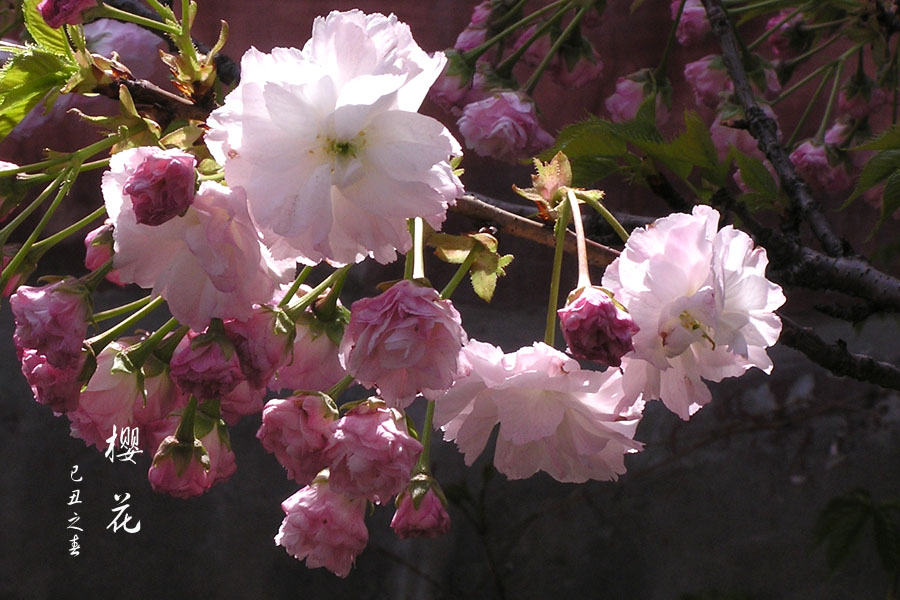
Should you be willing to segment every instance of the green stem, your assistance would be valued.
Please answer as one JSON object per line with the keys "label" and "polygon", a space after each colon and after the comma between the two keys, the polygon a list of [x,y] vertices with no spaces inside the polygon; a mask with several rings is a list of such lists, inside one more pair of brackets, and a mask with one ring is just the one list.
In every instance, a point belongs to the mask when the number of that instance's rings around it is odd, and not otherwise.
{"label": "green stem", "polygon": [[423,447],[422,452],[417,462],[414,472],[421,472],[430,473],[430,462],[431,436],[433,428],[433,422],[435,406],[435,401],[427,401],[425,419],[422,428],[420,441]]}
{"label": "green stem", "polygon": [[853,17],[848,16],[843,18],[827,22],[818,23],[809,25],[804,24],[800,27],[802,31],[815,31],[821,29],[825,29],[843,24],[851,21]]}
{"label": "green stem", "polygon": [[12,220],[0,230],[0,246],[6,243],[9,237],[15,229],[25,221],[53,192],[60,184],[66,175],[66,171],[61,171],[54,179],[29,206],[24,209]]}
{"label": "green stem", "polygon": [[101,151],[113,146],[121,140],[120,136],[112,135],[74,152],[35,163],[10,169],[0,170],[0,177],[10,176],[30,171],[36,171],[43,170],[68,162],[81,164],[86,159]]}
{"label": "green stem", "polygon": [[441,299],[447,299],[451,297],[455,290],[469,271],[477,256],[477,252],[474,246],[469,252],[451,279],[442,290],[440,294]]}
{"label": "green stem", "polygon": [[567,5],[536,29],[534,34],[495,68],[495,71],[502,76],[511,76],[512,69],[517,62],[533,43],[547,32],[553,25],[558,20],[571,9]]}
{"label": "green stem", "polygon": [[309,266],[304,266],[300,273],[296,278],[278,305],[279,308],[285,308],[312,271],[313,267]]}
{"label": "green stem", "polygon": [[562,45],[577,28],[581,19],[590,7],[590,4],[584,4],[576,13],[570,22],[555,41],[548,52],[523,86],[528,94],[532,95],[542,74]]}
{"label": "green stem", "polygon": [[148,315],[164,303],[163,297],[156,297],[145,306],[127,318],[110,329],[86,341],[93,351],[95,355],[98,355],[102,349],[112,341],[126,332]]}
{"label": "green stem", "polygon": [[819,144],[823,143],[829,119],[839,92],[841,74],[844,66],[843,60],[838,63],[835,69],[832,87],[826,107],[819,127],[815,136],[815,141]]}
{"label": "green stem", "polygon": [[97,323],[106,320],[130,313],[148,304],[152,300],[152,295],[148,295],[148,296],[127,304],[115,308],[93,314],[92,320]]}
{"label": "green stem", "polygon": [[64,198],[66,197],[77,176],[77,168],[70,168],[64,172],[64,181],[57,192],[56,196],[39,222],[34,228],[31,233],[16,254],[10,261],[0,277],[0,289],[6,284],[12,273],[15,273],[21,264],[29,254],[33,245],[54,214]]}
{"label": "green stem", "polygon": [[412,279],[422,279],[425,278],[423,249],[424,224],[421,217],[415,217],[413,221],[413,260]]}
{"label": "green stem", "polygon": [[562,261],[564,253],[564,243],[571,211],[568,203],[561,203],[558,217],[555,226],[555,248],[550,288],[550,293],[545,330],[544,341],[547,345],[553,347],[555,340],[555,336],[559,290],[560,284]]}
{"label": "green stem", "polygon": [[747,51],[752,51],[775,33],[779,31],[782,26],[793,18],[802,11],[804,7],[801,5],[791,12],[778,22],[775,26],[768,29],[759,37],[747,46]]}
{"label": "green stem", "polygon": [[803,113],[797,123],[791,135],[786,144],[786,148],[791,148],[798,135],[806,121],[813,107],[816,103],[823,90],[825,85],[830,77],[833,75],[836,65],[832,65],[826,76],[823,76],[813,95],[810,99]]}
{"label": "green stem", "polygon": [[414,241],[415,237],[414,230],[415,230],[414,219],[407,219],[407,223],[408,229],[411,239],[413,239],[413,247],[406,253],[404,263],[404,270],[403,279],[412,279],[413,275],[415,255],[415,246]]}
{"label": "green stem", "polygon": [[351,268],[349,264],[335,271],[309,292],[295,305],[285,307],[285,311],[292,320],[296,321],[306,310],[310,306],[315,302],[324,290],[328,288],[338,277],[342,277],[345,272]]}
{"label": "green stem", "polygon": [[197,401],[192,393],[188,403],[182,414],[175,436],[179,443],[193,446],[195,438],[194,431],[194,419],[197,407]]}
{"label": "green stem", "polygon": [[158,0],[146,0],[147,4],[157,12],[164,21],[169,22],[171,21],[174,22],[174,14],[170,8],[166,6],[161,4]]}
{"label": "green stem", "polygon": [[584,228],[579,203],[579,202],[571,188],[567,190],[567,197],[572,213],[576,234],[577,259],[578,263],[578,275],[577,288],[591,287],[590,275],[588,265]]}
{"label": "green stem", "polygon": [[319,306],[315,306],[314,309],[317,317],[324,321],[331,321],[335,319],[337,315],[337,305],[341,291],[346,280],[349,270],[344,270],[340,275],[336,276],[330,289],[328,294],[323,302]]}
{"label": "green stem", "polygon": [[336,402],[336,399],[346,391],[355,380],[353,375],[349,373],[325,393]]}
{"label": "green stem", "polygon": [[728,9],[729,14],[737,14],[745,12],[748,12],[762,8],[766,8],[771,6],[783,4],[784,0],[765,0],[755,3]]}
{"label": "green stem", "polygon": [[824,71],[832,68],[836,65],[837,60],[825,64],[819,67],[794,84],[789,88],[781,93],[779,97],[770,102],[770,106],[774,106],[781,102],[814,78]]}
{"label": "green stem", "polygon": [[494,22],[489,24],[495,28],[502,27],[515,18],[518,12],[526,5],[529,0],[520,0],[517,4],[513,6],[501,17]]}
{"label": "green stem", "polygon": [[[804,61],[832,44],[843,37],[840,32],[839,33],[830,38],[818,46],[786,62],[786,66],[792,66]],[[853,50],[855,51],[859,46],[856,46]]]}
{"label": "green stem", "polygon": [[175,318],[170,318],[166,323],[145,339],[131,347],[126,352],[128,357],[134,366],[140,368],[157,346],[167,334],[179,327],[179,323]]}
{"label": "green stem", "polygon": [[615,217],[600,201],[585,194],[575,192],[576,197],[582,200],[603,217],[623,242],[627,242],[629,237],[628,233]]}
{"label": "green stem", "polygon": [[[39,183],[51,180],[55,177],[52,173],[41,173],[39,174],[26,174],[19,177],[19,180],[29,184],[34,183]],[[95,170],[101,168],[107,167],[109,163],[109,159],[107,158],[82,164],[80,167],[80,172]]]}
{"label": "green stem", "polygon": [[682,16],[686,0],[682,0],[679,6],[673,23],[671,27],[667,38],[666,45],[659,64],[655,71],[655,75],[654,80],[664,77],[667,66],[667,64],[676,36],[677,29]]}
{"label": "green stem", "polygon": [[88,215],[57,233],[50,236],[36,243],[32,246],[32,251],[39,257],[53,246],[67,238],[69,236],[102,217],[106,214],[106,208],[104,206],[97,209]]}
{"label": "green stem", "polygon": [[124,10],[119,9],[107,4],[101,4],[99,9],[94,13],[99,17],[113,19],[119,21],[133,23],[147,29],[151,29],[163,32],[171,36],[175,36],[179,34],[179,29],[169,24],[146,18]]}
{"label": "green stem", "polygon": [[492,47],[516,30],[527,25],[536,20],[548,12],[555,9],[560,6],[570,4],[573,0],[557,0],[521,19],[503,30],[474,49],[461,53],[460,56],[467,64],[474,65],[478,58],[488,51]]}

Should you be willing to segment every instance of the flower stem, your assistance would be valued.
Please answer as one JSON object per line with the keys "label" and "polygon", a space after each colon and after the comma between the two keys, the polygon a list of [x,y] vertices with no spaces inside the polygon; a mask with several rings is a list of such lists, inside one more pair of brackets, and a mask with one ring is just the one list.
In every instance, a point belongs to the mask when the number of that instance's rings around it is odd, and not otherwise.
{"label": "flower stem", "polygon": [[815,136],[816,142],[820,144],[824,142],[824,138],[832,110],[837,97],[841,81],[840,80],[843,68],[845,63],[844,60],[840,60],[835,68],[832,87],[826,107],[821,120],[820,125]]}
{"label": "flower stem", "polygon": [[77,168],[72,167],[63,172],[63,181],[54,199],[41,219],[16,254],[10,261],[0,277],[0,289],[6,284],[11,274],[16,272],[18,268],[29,254],[34,243],[49,221],[63,200],[67,195],[77,176]]}
{"label": "flower stem", "polygon": [[106,214],[106,208],[103,206],[64,229],[36,243],[32,247],[32,252],[37,254],[38,257],[55,245]]}
{"label": "flower stem", "polygon": [[[475,64],[478,58],[480,57],[496,44],[500,42],[513,32],[518,29],[527,25],[536,20],[548,12],[564,5],[569,5],[572,0],[557,0],[523,18],[507,27],[497,34],[471,50],[459,54],[467,64]],[[566,10],[571,7],[567,6]]]}
{"label": "flower stem", "polygon": [[[544,71],[563,44],[576,29],[580,21],[591,5],[586,3],[576,12],[571,21],[561,33],[555,41],[548,52],[523,86],[528,94],[532,95],[541,76]],[[562,14],[558,13],[553,19],[560,18]]]}
{"label": "flower stem", "polygon": [[[51,173],[40,173],[38,174],[26,174],[21,176],[19,180],[27,184],[36,183],[52,180],[55,176]],[[80,172],[84,172],[106,167],[109,163],[109,158],[83,163],[80,167]]]}
{"label": "flower stem", "polygon": [[413,258],[412,279],[420,279],[425,278],[423,252],[423,247],[424,225],[421,217],[415,217],[413,223]]}
{"label": "flower stem", "polygon": [[353,375],[348,373],[336,384],[325,393],[336,402],[336,399],[346,391],[355,380]]}
{"label": "flower stem", "polygon": [[123,22],[129,22],[140,26],[147,29],[157,30],[172,36],[178,35],[179,31],[177,27],[125,11],[104,3],[100,7],[95,13],[98,17],[112,19]]}
{"label": "flower stem", "polygon": [[307,278],[311,272],[313,267],[309,266],[305,266],[296,278],[278,305],[279,308],[284,308],[294,296],[299,288]]}
{"label": "flower stem", "polygon": [[513,67],[532,44],[549,30],[557,20],[570,10],[570,7],[566,6],[559,11],[535,30],[535,33],[495,68],[495,71],[503,76],[511,76]]}
{"label": "flower stem", "polygon": [[810,99],[804,111],[798,121],[795,128],[786,144],[786,148],[791,148],[799,133],[806,121],[814,105],[816,105],[817,101],[823,90],[829,78],[833,75],[836,64],[831,63],[827,75],[823,76],[813,95]]}
{"label": "flower stem", "polygon": [[351,266],[347,265],[335,271],[309,292],[295,305],[284,307],[285,311],[294,322],[305,312],[305,310],[315,302],[324,290],[328,288],[338,277],[342,277]]}
{"label": "flower stem", "polygon": [[435,401],[427,401],[425,419],[422,428],[420,441],[423,447],[423,450],[414,469],[414,473],[424,472],[425,473],[430,473],[430,456],[431,436],[433,428],[433,421],[435,406]]}
{"label": "flower stem", "polygon": [[[441,299],[447,299],[451,297],[455,290],[469,271],[477,256],[476,248],[474,245],[453,276],[443,289],[440,294]],[[475,242],[476,245],[479,243]]]}
{"label": "flower stem", "polygon": [[583,194],[575,192],[576,197],[582,200],[603,217],[623,242],[627,242],[629,237],[628,233],[611,212],[598,200],[587,194]]}
{"label": "flower stem", "polygon": [[547,345],[553,347],[555,340],[555,336],[559,290],[565,237],[568,223],[571,213],[569,203],[561,203],[557,220],[555,224],[555,248],[550,288],[550,293],[545,330],[544,341]]}
{"label": "flower stem", "polygon": [[164,303],[163,297],[156,297],[129,317],[108,330],[86,341],[91,348],[95,355],[99,354],[106,345],[130,329],[157,308]]}
{"label": "flower stem", "polygon": [[804,61],[843,37],[841,33],[839,33],[830,38],[818,46],[786,62],[787,66],[792,66]]}
{"label": "flower stem", "polygon": [[167,334],[179,327],[179,323],[175,318],[170,318],[166,323],[145,339],[131,347],[126,352],[128,357],[134,366],[140,368],[157,346]]}
{"label": "flower stem", "polygon": [[26,172],[43,170],[68,162],[80,164],[89,157],[118,143],[122,138],[116,135],[112,135],[72,153],[56,157],[39,162],[10,169],[0,170],[0,177],[10,176]]}
{"label": "flower stem", "polygon": [[824,71],[833,68],[837,61],[835,60],[820,66],[787,89],[782,92],[777,98],[770,102],[770,106],[774,106],[781,102],[814,78]]}
{"label": "flower stem", "polygon": [[762,0],[762,1],[728,9],[728,13],[735,14],[752,11],[757,9],[766,8],[774,5],[783,4],[783,0]]}
{"label": "flower stem", "polygon": [[802,11],[804,7],[801,5],[783,18],[774,26],[768,29],[761,35],[747,46],[747,51],[752,51],[775,33],[779,31],[782,26]]}
{"label": "flower stem", "polygon": [[344,270],[341,274],[336,276],[326,298],[320,305],[314,305],[314,309],[317,317],[321,320],[326,321],[333,321],[337,316],[337,305],[341,291],[346,280],[349,270]]}
{"label": "flower stem", "polygon": [[687,0],[681,0],[673,23],[669,31],[665,47],[659,64],[654,73],[654,81],[665,76],[668,61],[676,36],[677,29],[683,14],[684,7]]}
{"label": "flower stem", "polygon": [[579,202],[571,188],[567,190],[567,197],[572,213],[576,234],[577,259],[578,263],[578,275],[577,288],[583,288],[590,287],[591,283],[588,265],[584,230]]}
{"label": "flower stem", "polygon": [[197,401],[194,395],[191,393],[189,401],[181,416],[180,422],[176,431],[175,436],[179,443],[193,445],[195,439],[194,430],[194,421],[197,405]]}
{"label": "flower stem", "polygon": [[24,209],[12,220],[0,230],[0,246],[5,244],[12,232],[28,218],[50,195],[61,183],[66,174],[66,171],[61,171],[54,179],[29,206]]}
{"label": "flower stem", "polygon": [[130,313],[148,304],[152,300],[152,295],[148,295],[148,296],[127,304],[115,308],[93,314],[92,320],[97,323],[106,320]]}

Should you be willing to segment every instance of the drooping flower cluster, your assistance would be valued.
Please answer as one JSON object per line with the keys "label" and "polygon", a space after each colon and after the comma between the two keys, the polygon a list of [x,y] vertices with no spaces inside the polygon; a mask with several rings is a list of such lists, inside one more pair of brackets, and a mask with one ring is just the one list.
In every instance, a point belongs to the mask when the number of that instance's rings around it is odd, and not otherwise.
{"label": "drooping flower cluster", "polygon": [[724,378],[738,376],[754,366],[768,373],[773,366],[765,350],[778,340],[782,322],[773,312],[786,300],[780,287],[765,278],[765,269],[768,261],[765,249],[755,246],[747,234],[728,226],[718,230],[719,212],[705,206],[696,206],[691,214],[672,214],[632,233],[621,255],[607,268],[602,282],[628,310],[640,330],[633,338],[634,350],[622,359],[625,404],[639,400],[661,399],[668,408],[684,419],[710,401],[710,393],[702,380],[719,381]]}

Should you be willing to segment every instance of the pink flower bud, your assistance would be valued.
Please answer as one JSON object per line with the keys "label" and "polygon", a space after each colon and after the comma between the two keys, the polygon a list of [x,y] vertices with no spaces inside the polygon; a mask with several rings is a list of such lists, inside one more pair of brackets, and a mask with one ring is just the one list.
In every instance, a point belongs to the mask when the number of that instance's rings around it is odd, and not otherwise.
{"label": "pink flower bud", "polygon": [[84,361],[83,357],[79,362],[64,369],[59,369],[50,364],[44,355],[35,350],[28,349],[22,352],[20,358],[23,374],[32,390],[35,399],[38,403],[48,406],[56,413],[63,413],[76,409],[82,384],[78,379]]}
{"label": "pink flower bud", "polygon": [[463,52],[474,49],[486,41],[486,36],[487,30],[483,27],[474,27],[470,25],[465,28],[457,37],[454,47],[458,51]]}
{"label": "pink flower bud", "polygon": [[858,89],[850,89],[844,88],[840,90],[838,97],[838,108],[840,112],[845,114],[854,119],[861,120],[877,110],[886,103],[888,99],[888,95],[882,88]]}
{"label": "pink flower bud", "polygon": [[474,7],[470,23],[471,25],[482,26],[486,26],[492,12],[491,5],[491,0],[484,0]]}
{"label": "pink flower bud", "polygon": [[782,58],[789,56],[791,53],[792,39],[796,36],[797,28],[802,24],[803,20],[802,15],[798,13],[789,19],[785,20],[792,11],[790,10],[781,10],[767,21],[766,28],[767,32],[777,27],[777,31],[769,36],[767,41],[775,56]]}
{"label": "pink flower bud", "polygon": [[143,160],[125,182],[123,189],[124,193],[130,196],[137,223],[154,226],[159,225],[183,213],[192,204],[195,194],[195,157],[176,149],[164,150],[155,150]]}
{"label": "pink flower bud", "polygon": [[486,99],[468,104],[458,122],[458,127],[468,146],[481,156],[490,156],[510,162],[534,155],[552,145],[553,137],[541,128],[538,122],[534,103],[521,92],[507,91],[498,91]]}
{"label": "pink flower bud", "polygon": [[171,379],[167,366],[151,355],[143,365],[145,397],[138,400],[134,407],[134,424],[141,429],[140,446],[146,452],[155,453],[164,438],[174,433],[179,420],[170,416],[173,412],[184,409],[188,401],[188,396],[182,393]]}
{"label": "pink flower bud", "polygon": [[318,481],[294,493],[281,504],[285,517],[274,540],[276,544],[284,547],[287,552],[299,560],[305,560],[308,568],[324,567],[340,577],[346,577],[354,563],[356,556],[364,550],[368,540],[368,533],[364,521],[366,502],[361,498],[349,498],[331,490],[328,481]]}
{"label": "pink flower bud", "polygon": [[418,507],[416,507],[411,493],[407,492],[402,495],[390,525],[398,537],[404,539],[412,537],[419,537],[434,538],[447,533],[450,529],[451,522],[444,503],[433,488],[429,488],[421,499]]}
{"label": "pink flower bud", "polygon": [[19,355],[27,349],[33,349],[44,355],[49,363],[58,369],[69,369],[82,362],[81,349],[87,330],[87,321],[90,315],[90,309],[87,299],[87,290],[73,278],[69,277],[58,282],[40,287],[21,286],[10,298],[10,306],[15,317],[16,328],[13,336]]}
{"label": "pink flower bud", "polygon": [[231,392],[244,378],[238,356],[231,341],[224,335],[207,329],[207,333],[201,334],[191,331],[181,341],[173,354],[170,364],[171,375],[182,391],[195,396],[199,399],[219,398]]}
{"label": "pink flower bud", "polygon": [[330,465],[330,481],[333,489],[349,496],[364,497],[376,503],[383,503],[403,490],[409,480],[411,471],[422,450],[422,445],[409,434],[402,414],[396,410],[383,407],[383,403],[370,401],[362,404],[349,412],[333,425],[333,436],[325,450],[325,455]]}
{"label": "pink flower bud", "polygon": [[716,108],[722,100],[721,96],[723,93],[727,95],[733,93],[733,85],[722,63],[720,55],[709,55],[699,60],[685,65],[684,75],[693,90],[696,104],[706,106],[710,108]]}
{"label": "pink flower bud", "polygon": [[790,159],[796,168],[798,172],[816,193],[828,196],[833,196],[849,188],[852,184],[843,164],[832,165],[827,154],[827,146],[818,144],[811,141],[806,141],[798,146],[790,155]]}
{"label": "pink flower bud", "polygon": [[404,407],[410,404],[417,394],[426,390],[445,390],[452,384],[457,368],[458,353],[467,339],[461,325],[461,317],[449,300],[442,300],[435,289],[404,280],[374,298],[364,298],[352,304],[350,322],[344,334],[340,349],[342,365],[364,386],[377,386],[382,397],[391,406]]}
{"label": "pink flower bud", "polygon": [[234,389],[220,398],[220,408],[222,419],[229,425],[234,425],[245,416],[256,414],[263,410],[266,388],[254,388],[247,380],[238,383]]}
{"label": "pink flower bud", "polygon": [[602,76],[604,65],[595,49],[591,46],[590,48],[591,54],[581,56],[574,65],[570,68],[566,60],[560,60],[558,66],[551,71],[554,80],[563,87],[580,88],[592,82],[597,80]]}
{"label": "pink flower bud", "polygon": [[[615,93],[605,100],[604,104],[610,115],[610,119],[615,122],[621,122],[633,120],[645,98],[645,92],[650,92],[644,73],[640,71],[630,76],[617,78]],[[668,112],[662,100],[662,95],[657,92],[656,101],[656,120],[657,124],[665,122],[668,117]]]}
{"label": "pink flower bud", "polygon": [[[85,261],[85,267],[92,271],[98,269],[112,257],[114,244],[112,223],[108,218],[104,224],[89,232],[86,236],[84,241],[86,249]],[[117,271],[113,270],[107,274],[105,278],[116,285],[120,286],[124,285],[119,276]]]}
{"label": "pink flower bud", "polygon": [[76,25],[82,23],[82,13],[87,10],[97,6],[97,0],[42,0],[37,7],[45,22],[52,28],[58,28],[65,24]]}
{"label": "pink flower bud", "polygon": [[579,288],[571,294],[565,307],[557,311],[560,321],[561,329],[570,354],[576,358],[592,360],[607,365],[617,367],[621,365],[621,357],[633,349],[632,336],[639,331],[630,315],[616,305],[611,296],[600,287]]}
{"label": "pink flower bud", "polygon": [[[711,27],[701,0],[686,0],[681,17],[676,32],[677,39],[682,46],[690,46],[702,41],[703,37],[710,31]],[[682,0],[672,0],[670,8],[673,20],[677,15],[678,9]]]}
{"label": "pink flower bud", "polygon": [[286,399],[273,399],[268,402],[263,410],[262,424],[257,433],[257,437],[268,452],[274,453],[279,462],[287,471],[287,475],[302,485],[308,485],[321,470],[328,466],[324,453],[324,449],[331,437],[331,428],[338,416],[336,408],[327,396],[316,394],[299,394]]}
{"label": "pink flower bud", "polygon": [[154,492],[167,494],[184,499],[201,495],[210,488],[210,459],[201,442],[195,439],[192,443],[182,443],[173,435],[165,438],[157,450],[148,473],[148,479]]}

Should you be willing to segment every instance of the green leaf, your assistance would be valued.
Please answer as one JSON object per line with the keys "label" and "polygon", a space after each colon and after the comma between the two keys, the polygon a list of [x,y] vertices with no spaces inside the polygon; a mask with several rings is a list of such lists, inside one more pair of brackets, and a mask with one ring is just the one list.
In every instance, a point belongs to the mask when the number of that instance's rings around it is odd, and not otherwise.
{"label": "green leaf", "polygon": [[872,504],[870,494],[864,490],[856,490],[847,495],[833,498],[828,503],[817,520],[814,531],[814,536],[817,544],[826,543],[826,556],[829,569],[834,570],[849,554],[851,549],[858,538],[866,522],[871,515]]}
{"label": "green leaf", "polygon": [[0,140],[6,137],[12,130],[41,100],[60,88],[76,70],[75,66],[65,61],[56,55],[33,47],[27,52],[11,57],[0,71]]}
{"label": "green leaf", "polygon": [[45,22],[37,7],[40,0],[24,0],[23,9],[25,24],[29,33],[39,47],[52,53],[64,56],[70,56],[70,46],[62,28],[53,29]]}
{"label": "green leaf", "polygon": [[770,201],[774,201],[778,194],[778,186],[771,174],[762,161],[757,158],[742,152],[733,146],[731,151],[736,161],[742,179],[747,188],[758,194],[770,197]]}
{"label": "green leaf", "polygon": [[882,197],[881,216],[879,222],[879,226],[888,218],[900,207],[900,171],[896,171],[888,177]]}
{"label": "green leaf", "polygon": [[863,144],[861,144],[850,149],[851,151],[872,150],[885,150],[900,149],[900,124],[895,124],[887,129],[875,138]]}
{"label": "green leaf", "polygon": [[842,208],[847,206],[863,193],[876,185],[900,169],[900,150],[886,150],[881,152],[867,162],[863,169],[856,187],[854,191],[845,203]]}
{"label": "green leaf", "polygon": [[627,147],[621,136],[611,127],[611,123],[597,119],[592,119],[565,127],[560,133],[553,149],[546,152],[542,155],[545,160],[553,157],[559,151],[563,151],[572,160],[585,156],[618,156],[627,152]]}

